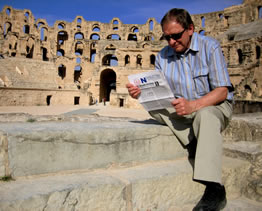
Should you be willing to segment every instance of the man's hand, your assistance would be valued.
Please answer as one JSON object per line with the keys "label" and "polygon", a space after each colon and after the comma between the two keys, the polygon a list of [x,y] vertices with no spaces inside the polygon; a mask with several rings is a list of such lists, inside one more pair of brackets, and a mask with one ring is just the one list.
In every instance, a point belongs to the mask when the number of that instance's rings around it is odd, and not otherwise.
{"label": "man's hand", "polygon": [[139,96],[141,92],[140,88],[136,86],[132,85],[134,84],[129,83],[127,84],[126,85],[127,90],[128,88],[129,95],[133,98],[137,99]]}
{"label": "man's hand", "polygon": [[196,101],[189,101],[184,98],[179,98],[174,100],[173,99],[172,104],[176,110],[176,113],[179,115],[187,115],[193,113],[195,110],[196,112]]}

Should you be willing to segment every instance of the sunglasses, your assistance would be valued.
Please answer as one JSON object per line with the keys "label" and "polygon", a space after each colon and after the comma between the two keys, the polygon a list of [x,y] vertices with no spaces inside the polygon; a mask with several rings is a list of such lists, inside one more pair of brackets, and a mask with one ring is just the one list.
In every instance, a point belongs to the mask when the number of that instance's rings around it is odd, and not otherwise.
{"label": "sunglasses", "polygon": [[185,28],[182,32],[174,34],[167,35],[163,35],[164,38],[168,41],[170,41],[171,37],[173,40],[177,40],[181,38],[186,29]]}

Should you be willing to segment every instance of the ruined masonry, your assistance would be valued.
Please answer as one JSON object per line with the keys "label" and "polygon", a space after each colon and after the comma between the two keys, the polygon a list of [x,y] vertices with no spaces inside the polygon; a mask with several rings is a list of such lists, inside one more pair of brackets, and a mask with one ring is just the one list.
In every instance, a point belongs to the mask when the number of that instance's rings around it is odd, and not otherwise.
{"label": "ruined masonry", "polygon": [[[125,86],[128,75],[154,69],[155,58],[160,49],[168,43],[162,39],[161,26],[154,18],[149,18],[145,24],[123,24],[119,18],[113,18],[108,24],[94,21],[87,21],[81,16],[77,16],[73,22],[68,22],[58,19],[53,26],[48,26],[46,19],[35,19],[31,11],[27,9],[17,10],[9,6],[5,6],[0,14],[0,105],[56,105],[60,104],[81,105],[88,105],[105,100],[114,106],[129,108],[142,108],[139,104],[128,96]],[[244,0],[242,4],[226,8],[222,11],[193,15],[196,32],[214,37],[220,41],[228,66],[231,79],[235,88],[236,112],[262,111],[262,76],[261,71],[262,0]]]}
{"label": "ruined masonry", "polygon": [[[4,179],[0,183],[0,211],[67,211],[71,210],[86,211],[190,211],[201,197],[204,190],[204,186],[192,181],[192,167],[187,156],[187,151],[177,141],[169,128],[151,119],[140,120],[112,117],[98,116],[91,113],[84,115],[77,110],[75,111],[59,115],[47,116],[22,114],[0,114],[0,177]],[[262,122],[261,113],[252,114],[236,114],[227,129],[223,132],[224,140],[224,149],[222,178],[226,188],[228,203],[224,211],[262,211]]]}
{"label": "ruined masonry", "polygon": [[[100,105],[57,115],[32,115],[25,113],[0,113],[0,211],[167,211],[190,211],[203,194],[204,187],[192,181],[192,166],[186,149],[176,141],[169,128],[151,119],[140,120],[132,118],[109,117],[96,114],[94,110],[99,109]],[[0,14],[0,106],[63,105],[92,105],[96,100],[101,103],[104,98],[111,106],[127,108],[141,108],[137,102],[129,97],[125,87],[128,75],[154,69],[155,58],[160,49],[167,44],[161,37],[161,26],[151,17],[145,24],[124,24],[117,18],[113,18],[110,24],[84,20],[82,16],[77,16],[72,23],[60,20],[50,27],[44,19],[35,20],[30,10],[18,10],[6,5]],[[228,201],[225,211],[262,211],[262,205],[262,76],[261,72],[262,12],[262,0],[244,0],[242,4],[230,7],[222,11],[193,15],[196,31],[215,38],[219,40],[228,65],[230,76],[235,89],[235,113],[231,122],[223,134],[224,141],[222,178],[226,188]]]}

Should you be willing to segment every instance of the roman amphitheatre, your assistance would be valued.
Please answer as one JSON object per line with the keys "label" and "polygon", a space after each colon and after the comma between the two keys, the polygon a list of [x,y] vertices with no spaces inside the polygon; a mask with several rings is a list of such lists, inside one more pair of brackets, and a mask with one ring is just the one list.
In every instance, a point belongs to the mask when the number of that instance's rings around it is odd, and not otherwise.
{"label": "roman amphitheatre", "polygon": [[[179,143],[172,132],[167,126],[159,124],[151,118],[138,102],[129,96],[125,87],[128,75],[153,70],[157,53],[167,44],[163,39],[160,25],[153,16],[144,24],[124,24],[117,16],[108,23],[85,20],[80,14],[71,22],[58,20],[50,27],[45,19],[36,19],[29,9],[18,10],[7,5],[2,8],[0,18],[0,210],[6,211],[57,210],[136,211],[187,211],[192,209],[200,198],[204,190],[202,185],[192,181],[192,169],[186,148]],[[241,4],[210,13],[192,15],[196,32],[213,37],[220,41],[234,89],[234,114],[228,126],[223,132],[223,163],[222,178],[227,191],[227,211],[262,211],[262,205],[262,83],[261,53],[262,33],[262,0],[245,0]],[[102,104],[104,98],[107,106]]]}
{"label": "roman amphitheatre", "polygon": [[[101,102],[104,98],[110,106],[129,108],[141,108],[137,101],[130,98],[125,87],[128,75],[154,69],[155,56],[163,46],[167,45],[166,41],[162,39],[161,27],[154,17],[148,19],[145,24],[126,24],[116,17],[107,23],[85,20],[80,14],[71,22],[57,20],[53,26],[49,26],[45,19],[35,19],[31,11],[27,9],[19,10],[5,5],[0,14],[0,106],[65,105],[92,105],[96,101]],[[261,53],[262,0],[244,0],[242,4],[226,8],[222,11],[193,15],[196,32],[219,39],[226,60],[231,80],[235,88],[235,112],[237,113],[261,111],[262,92]]]}

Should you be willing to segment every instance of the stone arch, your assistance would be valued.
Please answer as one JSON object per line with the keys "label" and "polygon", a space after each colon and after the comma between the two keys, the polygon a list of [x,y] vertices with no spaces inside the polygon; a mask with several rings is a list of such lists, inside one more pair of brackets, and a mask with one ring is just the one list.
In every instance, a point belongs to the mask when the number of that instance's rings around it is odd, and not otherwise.
{"label": "stone arch", "polygon": [[205,28],[205,17],[203,16],[201,16],[201,27],[204,28]]}
{"label": "stone arch", "polygon": [[99,100],[101,103],[104,98],[106,101],[110,101],[110,94],[112,90],[116,90],[116,74],[114,70],[112,69],[106,69],[102,71],[100,75],[100,89]]}
{"label": "stone arch", "polygon": [[37,28],[39,29],[44,26],[47,25],[44,21],[40,20],[42,21],[38,21],[36,24]]}
{"label": "stone arch", "polygon": [[10,22],[6,22],[4,25],[4,35],[5,37],[8,33],[9,32],[13,31],[12,30],[12,24]]}
{"label": "stone arch", "polygon": [[27,10],[24,14],[25,17],[28,21],[30,14]]}
{"label": "stone arch", "polygon": [[41,27],[40,32],[40,40],[43,41],[47,41],[47,37],[48,29],[45,27]]}
{"label": "stone arch", "polygon": [[81,41],[77,41],[75,44],[75,53],[77,53],[82,56],[84,47],[84,45]]}
{"label": "stone arch", "polygon": [[238,56],[239,65],[240,64],[242,64],[244,59],[243,58],[243,54],[241,49],[239,49],[237,50]]}
{"label": "stone arch", "polygon": [[90,39],[93,40],[100,40],[100,38],[99,34],[95,33],[94,33],[90,35]]}
{"label": "stone arch", "polygon": [[83,18],[79,17],[77,19],[77,24],[81,24],[82,23],[82,19]]}
{"label": "stone arch", "polygon": [[117,34],[111,34],[107,36],[107,39],[117,40],[121,40],[121,37]]}
{"label": "stone arch", "polygon": [[141,67],[142,65],[142,55],[138,54],[136,58],[136,61],[137,67]]}
{"label": "stone arch", "polygon": [[153,31],[154,29],[154,24],[155,24],[153,20],[151,19],[150,18],[148,24],[149,22],[149,31]]}
{"label": "stone arch", "polygon": [[156,58],[154,54],[153,54],[151,55],[150,56],[150,66],[155,66],[155,60]]}
{"label": "stone arch", "polygon": [[7,7],[5,11],[6,15],[9,16],[11,15],[11,10],[12,12],[11,8]]}
{"label": "stone arch", "polygon": [[200,29],[199,34],[204,35],[205,35],[205,30],[201,30]]}
{"label": "stone arch", "polygon": [[128,39],[126,40],[131,41],[137,41],[137,35],[135,33],[131,33],[128,35]]}
{"label": "stone arch", "polygon": [[121,22],[119,18],[116,17],[111,20],[111,25],[112,23],[113,27],[118,27]]}
{"label": "stone arch", "polygon": [[114,19],[113,22],[114,25],[118,25],[119,23],[120,22],[116,19]]}
{"label": "stone arch", "polygon": [[129,65],[130,63],[130,57],[131,56],[127,55],[125,57],[125,66]]}
{"label": "stone arch", "polygon": [[62,64],[61,63],[58,67],[58,76],[63,80],[66,76],[66,66],[65,66]]}
{"label": "stone arch", "polygon": [[82,68],[80,65],[76,65],[74,69],[74,83],[80,83],[81,82]]}
{"label": "stone arch", "polygon": [[34,46],[34,40],[31,38],[30,37],[27,41],[26,48],[26,58],[33,58]]}
{"label": "stone arch", "polygon": [[107,66],[118,66],[118,60],[116,56],[112,54],[108,54],[104,56],[102,60],[102,65]]}
{"label": "stone arch", "polygon": [[58,49],[57,52],[56,56],[57,55],[58,56],[64,56],[65,54],[64,50],[62,49]]}
{"label": "stone arch", "polygon": [[68,33],[65,31],[59,31],[57,37],[57,43],[59,46],[64,44],[65,41],[68,40]]}
{"label": "stone arch", "polygon": [[262,17],[262,6],[258,6],[258,19],[261,19]]}
{"label": "stone arch", "polygon": [[105,50],[116,50],[116,49],[115,45],[111,44],[107,46],[106,45]]}
{"label": "stone arch", "polygon": [[83,40],[84,38],[84,34],[81,32],[77,32],[76,34],[75,32],[74,39],[77,40]]}
{"label": "stone arch", "polygon": [[96,32],[100,32],[100,28],[98,24],[94,24],[92,28],[92,31]]}
{"label": "stone arch", "polygon": [[57,28],[60,30],[63,30],[65,27],[65,23],[61,22],[57,24]]}
{"label": "stone arch", "polygon": [[261,55],[261,50],[260,46],[256,46],[256,59],[260,59]]}
{"label": "stone arch", "polygon": [[26,25],[23,26],[23,31],[25,34],[29,34],[30,32],[30,26],[26,24]]}
{"label": "stone arch", "polygon": [[41,47],[42,56],[42,60],[45,61],[49,61],[48,55],[48,51],[47,48]]}
{"label": "stone arch", "polygon": [[130,30],[130,31],[134,33],[138,33],[139,32],[139,28],[136,26],[132,26]]}

